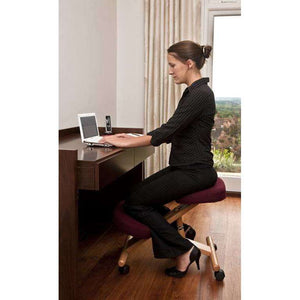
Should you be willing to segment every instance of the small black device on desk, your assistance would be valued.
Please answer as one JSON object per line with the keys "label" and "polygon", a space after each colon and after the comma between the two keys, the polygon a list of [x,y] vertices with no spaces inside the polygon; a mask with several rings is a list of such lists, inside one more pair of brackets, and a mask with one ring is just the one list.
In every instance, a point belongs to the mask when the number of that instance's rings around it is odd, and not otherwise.
{"label": "small black device on desk", "polygon": [[105,117],[106,124],[105,125],[105,134],[112,134],[111,118],[109,115]]}

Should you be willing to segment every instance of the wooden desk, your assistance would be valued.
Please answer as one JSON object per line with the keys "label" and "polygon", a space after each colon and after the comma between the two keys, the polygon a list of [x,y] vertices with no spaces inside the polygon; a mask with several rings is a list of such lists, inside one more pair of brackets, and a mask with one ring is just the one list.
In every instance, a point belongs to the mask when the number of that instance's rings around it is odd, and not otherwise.
{"label": "wooden desk", "polygon": [[113,182],[134,168],[138,169],[140,180],[143,180],[143,161],[148,157],[154,153],[154,147],[151,146],[125,149],[115,148],[91,147],[82,144],[79,134],[71,134],[60,138],[59,149],[59,287],[60,300],[71,299],[76,299],[77,293],[77,261],[78,239],[78,190],[82,190],[99,191]]}

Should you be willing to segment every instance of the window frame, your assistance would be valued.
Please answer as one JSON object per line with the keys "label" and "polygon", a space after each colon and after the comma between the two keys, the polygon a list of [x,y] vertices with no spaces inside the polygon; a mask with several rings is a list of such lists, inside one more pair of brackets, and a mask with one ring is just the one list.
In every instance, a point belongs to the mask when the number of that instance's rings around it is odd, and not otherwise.
{"label": "window frame", "polygon": [[[213,51],[214,47],[213,43],[214,37],[214,16],[241,16],[241,4],[240,0],[201,0],[201,38],[202,36],[201,43],[203,45],[212,45],[211,59],[208,59],[202,70],[203,75],[210,78],[210,86],[213,87]],[[218,172],[218,176],[224,180],[226,186],[226,190],[230,192],[241,192],[241,173],[222,172]]]}

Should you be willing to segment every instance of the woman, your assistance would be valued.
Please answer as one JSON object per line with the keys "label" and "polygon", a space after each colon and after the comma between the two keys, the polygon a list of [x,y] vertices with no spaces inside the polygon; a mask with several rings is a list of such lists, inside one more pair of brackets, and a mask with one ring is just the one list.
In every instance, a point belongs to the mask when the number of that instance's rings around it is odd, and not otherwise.
{"label": "woman", "polygon": [[163,143],[172,143],[169,166],[149,177],[139,184],[125,201],[124,209],[129,215],[148,226],[151,231],[154,256],[158,258],[176,258],[176,266],[166,269],[167,276],[182,277],[186,274],[191,263],[196,262],[199,270],[200,250],[193,245],[190,241],[182,237],[173,226],[164,219],[164,204],[188,194],[213,186],[218,178],[213,166],[213,155],[211,151],[211,131],[214,123],[215,107],[214,94],[207,84],[210,79],[202,77],[200,71],[211,52],[211,46],[201,46],[191,41],[181,41],[169,47],[168,52],[169,73],[173,78],[176,84],[186,84],[187,86],[172,117],[160,127],[140,137],[134,137],[123,134],[118,134],[104,137],[102,141],[112,144],[118,147],[134,147],[150,145],[157,146]]}

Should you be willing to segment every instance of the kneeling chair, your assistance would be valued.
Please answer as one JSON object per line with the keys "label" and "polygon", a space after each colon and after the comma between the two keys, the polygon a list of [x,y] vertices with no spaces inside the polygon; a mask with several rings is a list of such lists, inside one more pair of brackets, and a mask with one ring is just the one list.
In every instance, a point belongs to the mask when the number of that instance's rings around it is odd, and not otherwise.
{"label": "kneeling chair", "polygon": [[[224,182],[219,177],[216,183],[213,187],[190,194],[187,195],[175,201],[180,204],[164,216],[169,223],[177,222],[177,229],[182,236],[188,238],[193,239],[195,235],[193,229],[183,224],[182,216],[199,204],[220,201],[226,198],[226,192]],[[129,267],[126,263],[128,255],[128,249],[133,246],[136,247],[142,243],[151,236],[149,227],[139,222],[128,215],[123,209],[124,200],[116,206],[114,213],[114,222],[117,228],[122,232],[127,234],[126,240],[118,262],[119,270],[120,274],[125,274],[129,273]],[[193,240],[189,240],[202,252],[200,253],[210,257],[216,280],[221,281],[225,278],[225,272],[220,268],[216,254],[217,247],[210,236],[206,236],[206,245]]]}

